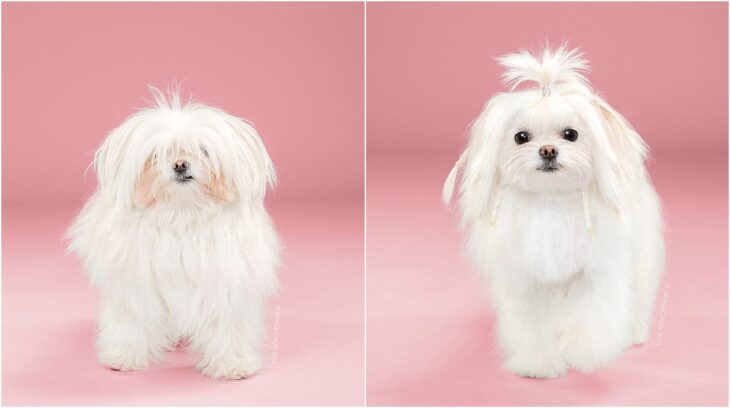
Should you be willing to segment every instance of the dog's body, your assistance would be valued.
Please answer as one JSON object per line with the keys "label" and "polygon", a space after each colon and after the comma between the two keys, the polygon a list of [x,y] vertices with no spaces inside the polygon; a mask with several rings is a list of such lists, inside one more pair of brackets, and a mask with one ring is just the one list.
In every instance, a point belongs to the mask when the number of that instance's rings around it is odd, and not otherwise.
{"label": "dog's body", "polygon": [[508,369],[521,376],[548,378],[563,376],[571,366],[586,372],[607,363],[631,345],[647,341],[653,303],[663,267],[664,252],[660,203],[644,168],[645,145],[626,121],[591,91],[577,71],[587,67],[579,54],[562,49],[545,52],[541,61],[526,53],[504,57],[501,62],[509,68],[507,78],[511,81],[536,80],[542,88],[500,94],[493,98],[473,126],[468,147],[447,179],[444,191],[445,202],[449,202],[459,169],[463,171],[460,195],[462,226],[468,230],[467,247],[470,256],[487,278],[498,317],[498,338]]}
{"label": "dog's body", "polygon": [[97,153],[94,162],[100,186],[76,219],[69,232],[72,242],[70,248],[80,256],[93,284],[102,291],[102,307],[97,336],[99,361],[112,368],[122,370],[143,369],[161,358],[165,350],[182,343],[201,356],[197,367],[205,374],[215,378],[242,378],[254,374],[262,365],[261,346],[264,335],[264,300],[277,289],[276,268],[278,264],[279,246],[276,234],[262,201],[267,186],[274,181],[273,167],[253,127],[216,109],[194,104],[182,106],[175,95],[168,102],[163,95],[157,94],[158,106],[138,113],[112,132]]}

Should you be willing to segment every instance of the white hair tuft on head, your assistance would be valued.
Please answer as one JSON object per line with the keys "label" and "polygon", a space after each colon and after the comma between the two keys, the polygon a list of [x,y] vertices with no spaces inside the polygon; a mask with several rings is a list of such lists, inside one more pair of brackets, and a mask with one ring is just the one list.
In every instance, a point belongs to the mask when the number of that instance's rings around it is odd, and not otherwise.
{"label": "white hair tuft on head", "polygon": [[507,69],[503,76],[503,80],[506,85],[510,86],[510,90],[514,90],[518,85],[526,81],[536,82],[543,90],[543,94],[549,95],[550,91],[544,91],[559,83],[576,83],[588,86],[588,82],[583,73],[589,70],[589,65],[579,48],[569,50],[565,43],[553,51],[547,44],[539,58],[526,50],[522,50],[517,53],[508,54],[498,58],[499,64]]}
{"label": "white hair tuft on head", "polygon": [[162,90],[152,85],[148,85],[148,89],[152,95],[154,99],[153,105],[158,108],[179,111],[185,110],[193,104],[191,95],[184,104],[181,97],[181,84],[177,84],[167,88],[166,90]]}

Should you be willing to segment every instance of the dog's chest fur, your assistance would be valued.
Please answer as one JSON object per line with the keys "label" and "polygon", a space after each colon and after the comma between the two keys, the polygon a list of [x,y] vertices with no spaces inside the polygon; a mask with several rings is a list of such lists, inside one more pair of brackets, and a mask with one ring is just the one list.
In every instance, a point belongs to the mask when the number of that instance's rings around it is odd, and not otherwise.
{"label": "dog's chest fur", "polygon": [[589,255],[591,235],[586,224],[581,192],[555,193],[528,193],[506,187],[499,208],[500,250],[502,263],[514,273],[527,273],[546,283],[560,280],[582,270]]}
{"label": "dog's chest fur", "polygon": [[246,264],[243,258],[241,236],[235,230],[234,223],[218,217],[211,217],[205,220],[192,220],[188,223],[160,222],[159,215],[152,212],[140,219],[137,229],[139,239],[134,244],[142,268],[149,268],[147,275],[156,294],[164,305],[173,328],[182,335],[192,331],[206,313],[205,309],[210,302],[220,298],[229,288],[236,287],[237,281],[232,275],[238,275],[244,272]]}

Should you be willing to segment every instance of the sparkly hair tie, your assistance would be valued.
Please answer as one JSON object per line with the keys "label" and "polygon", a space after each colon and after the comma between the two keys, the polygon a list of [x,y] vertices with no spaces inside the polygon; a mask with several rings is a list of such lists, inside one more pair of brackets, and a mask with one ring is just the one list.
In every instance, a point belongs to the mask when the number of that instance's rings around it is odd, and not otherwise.
{"label": "sparkly hair tie", "polygon": [[542,93],[543,97],[546,97],[551,95],[551,90],[549,86],[543,86],[542,89]]}

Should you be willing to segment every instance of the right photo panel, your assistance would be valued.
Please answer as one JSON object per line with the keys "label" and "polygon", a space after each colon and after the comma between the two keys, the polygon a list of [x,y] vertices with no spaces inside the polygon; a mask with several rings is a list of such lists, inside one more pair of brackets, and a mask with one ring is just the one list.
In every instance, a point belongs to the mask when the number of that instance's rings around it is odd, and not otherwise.
{"label": "right photo panel", "polygon": [[367,404],[373,406],[638,405],[728,405],[728,3],[416,3],[367,3],[366,7],[367,199]]}

